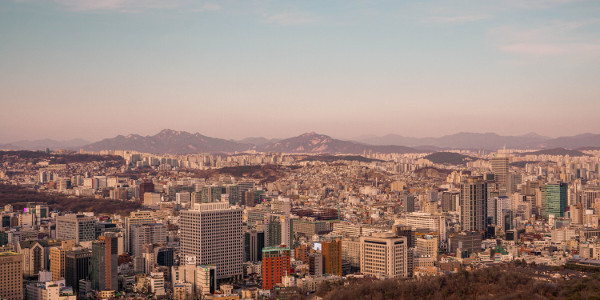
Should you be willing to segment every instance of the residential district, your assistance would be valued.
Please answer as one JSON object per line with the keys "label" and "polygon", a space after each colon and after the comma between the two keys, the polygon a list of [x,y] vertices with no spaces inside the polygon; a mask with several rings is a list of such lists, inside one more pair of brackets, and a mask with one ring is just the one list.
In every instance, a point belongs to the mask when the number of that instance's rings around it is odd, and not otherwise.
{"label": "residential district", "polygon": [[[0,152],[0,185],[22,190],[23,199],[12,199],[1,209],[0,298],[5,299],[284,299],[294,297],[312,297],[321,284],[365,277],[415,280],[515,261],[551,266],[570,264],[600,266],[600,184],[599,179],[600,151],[587,151],[581,156],[533,154],[517,150],[504,150],[492,153],[461,151],[468,159],[459,164],[434,163],[421,154],[389,154],[365,153],[361,156],[323,156],[258,153],[175,155],[159,155],[126,151],[106,151],[99,153],[48,152],[42,157],[33,152]],[[72,211],[55,209],[58,197],[73,203],[90,199],[100,206],[108,199],[138,206],[127,212],[102,211],[102,207]],[[52,158],[91,155],[100,159],[60,161]],[[38,195],[35,202],[27,200],[28,195]],[[117,159],[109,163],[105,157]]]}

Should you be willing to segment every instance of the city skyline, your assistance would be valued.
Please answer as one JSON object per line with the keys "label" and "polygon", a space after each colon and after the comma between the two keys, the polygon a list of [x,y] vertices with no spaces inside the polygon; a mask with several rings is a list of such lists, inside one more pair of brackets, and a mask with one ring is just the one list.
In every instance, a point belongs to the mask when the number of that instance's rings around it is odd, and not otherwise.
{"label": "city skyline", "polygon": [[593,132],[599,127],[600,89],[594,79],[600,77],[600,3],[594,1],[554,0],[479,2],[462,1],[392,2],[364,1],[339,2],[189,1],[148,1],[126,0],[96,1],[59,1],[21,0],[0,3],[0,34],[5,42],[0,49],[0,97],[4,108],[0,111],[1,143],[48,138],[60,140],[79,138],[94,141],[122,134],[152,135],[166,127],[230,139],[249,137],[283,138],[313,131],[345,139],[366,135],[396,134],[412,137],[440,136],[461,132],[495,132],[502,135],[520,135],[532,132],[553,137]]}

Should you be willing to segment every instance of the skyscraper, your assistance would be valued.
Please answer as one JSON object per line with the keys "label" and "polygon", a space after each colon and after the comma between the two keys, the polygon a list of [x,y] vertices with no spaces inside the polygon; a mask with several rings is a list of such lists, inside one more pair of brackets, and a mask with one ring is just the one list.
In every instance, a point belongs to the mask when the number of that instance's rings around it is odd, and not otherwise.
{"label": "skyscraper", "polygon": [[323,266],[323,273],[335,275],[342,276],[342,244],[341,239],[337,238],[332,238],[321,242],[322,246]]}
{"label": "skyscraper", "polygon": [[80,249],[74,249],[71,251],[67,251],[65,255],[65,281],[67,286],[71,286],[75,291],[79,291],[79,280],[84,279],[89,279],[89,272],[90,260],[93,252],[87,249]]}
{"label": "skyscraper", "polygon": [[4,252],[0,254],[0,299],[15,300],[19,300],[23,299],[23,273],[22,271],[23,255],[11,252]]}
{"label": "skyscraper", "polygon": [[567,183],[557,182],[559,183],[552,183],[546,184],[541,187],[542,199],[542,209],[541,214],[546,218],[552,215],[557,218],[560,217],[564,217],[565,212],[567,205],[567,199],[568,187]]}
{"label": "skyscraper", "polygon": [[111,233],[105,233],[105,235],[99,237],[99,240],[92,243],[91,273],[92,288],[97,291],[108,290],[112,290],[116,291],[118,288],[118,276],[117,269],[118,263],[117,238],[115,234]]}
{"label": "skyscraper", "polygon": [[508,157],[504,154],[498,154],[491,159],[491,170],[498,185],[500,190],[500,195],[506,195],[509,193],[508,178]]}
{"label": "skyscraper", "polygon": [[262,265],[262,273],[263,279],[262,288],[267,290],[272,289],[276,284],[281,283],[283,275],[290,274],[290,251],[289,247],[277,246],[275,247],[268,247],[263,249],[262,254],[263,258]]}
{"label": "skyscraper", "polygon": [[230,207],[228,203],[220,202],[195,204],[193,210],[185,210],[180,213],[181,236],[181,254],[184,256],[191,256],[195,257],[198,264],[205,265],[213,265],[217,267],[217,279],[233,278],[242,275],[243,249],[242,216],[242,209]]}
{"label": "skyscraper", "polygon": [[480,175],[474,177],[470,177],[464,180],[461,184],[460,207],[461,205],[461,225],[463,231],[485,231],[487,214],[487,184]]}

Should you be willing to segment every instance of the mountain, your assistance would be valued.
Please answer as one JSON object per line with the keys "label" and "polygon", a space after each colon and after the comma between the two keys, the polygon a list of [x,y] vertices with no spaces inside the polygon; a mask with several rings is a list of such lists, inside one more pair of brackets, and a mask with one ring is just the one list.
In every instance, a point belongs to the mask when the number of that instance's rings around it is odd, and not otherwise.
{"label": "mountain", "polygon": [[560,137],[546,141],[542,146],[542,148],[567,148],[571,149],[587,147],[600,147],[600,134],[585,133],[580,135]]}
{"label": "mountain", "polygon": [[210,153],[244,151],[250,149],[253,145],[240,143],[233,141],[205,136],[198,133],[193,134],[183,131],[177,131],[166,129],[153,136],[142,136],[135,134],[125,136],[121,135],[114,138],[110,138],[82,147],[82,149],[89,151],[112,150],[130,150],[142,152],[155,153],[183,154],[194,153],[201,153],[205,152]]}
{"label": "mountain", "polygon": [[469,156],[463,155],[458,153],[448,152],[438,152],[427,155],[424,158],[436,164],[464,165],[467,161],[474,160],[474,158]]}
{"label": "mountain", "polygon": [[75,149],[88,144],[91,142],[81,139],[75,139],[63,141],[59,141],[50,139],[43,139],[41,140],[24,140],[18,141],[3,145],[0,145],[0,149],[23,150],[43,150],[47,148],[52,149]]}
{"label": "mountain", "polygon": [[571,150],[563,148],[554,148],[552,149],[546,149],[532,152],[528,152],[518,153],[521,155],[547,155],[564,156],[568,155],[572,157],[589,156],[589,155],[577,150]]}
{"label": "mountain", "polygon": [[336,153],[361,154],[366,151],[370,151],[382,153],[421,153],[422,151],[407,147],[392,145],[370,145],[353,142],[334,139],[328,136],[311,132],[294,137],[263,145],[257,146],[257,151],[270,152],[295,153]]}
{"label": "mountain", "polygon": [[400,145],[412,147],[419,147],[425,145],[429,147],[436,147],[444,149],[472,149],[495,150],[503,148],[534,149],[539,148],[541,144],[551,139],[534,133],[530,133],[520,136],[502,136],[495,133],[476,133],[462,132],[435,138],[431,137],[422,138],[406,137],[393,134],[389,134],[381,137],[373,136],[364,136],[358,141],[376,145],[386,144],[391,145]]}

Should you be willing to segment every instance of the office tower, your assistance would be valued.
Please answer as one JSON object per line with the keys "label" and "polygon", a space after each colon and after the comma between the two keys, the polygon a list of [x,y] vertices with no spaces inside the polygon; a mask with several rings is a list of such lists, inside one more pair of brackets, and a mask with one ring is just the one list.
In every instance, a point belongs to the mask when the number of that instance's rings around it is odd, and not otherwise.
{"label": "office tower", "polygon": [[415,211],[415,207],[416,197],[410,195],[406,197],[406,203],[405,208],[407,212],[413,212]]}
{"label": "office tower", "polygon": [[426,235],[421,238],[416,239],[416,245],[415,252],[421,257],[431,257],[435,261],[437,261],[438,247],[438,238],[430,235]]}
{"label": "office tower", "polygon": [[450,192],[446,191],[442,193],[442,211],[445,212],[452,212],[457,210],[457,205],[459,201],[460,193],[456,192]]}
{"label": "office tower", "polygon": [[321,241],[322,250],[321,251],[323,258],[323,273],[328,274],[342,276],[342,242],[340,238],[330,238]]}
{"label": "office tower", "polygon": [[548,218],[551,214],[556,218],[560,217],[564,217],[565,212],[567,204],[568,183],[557,182],[559,183],[554,183],[546,184],[541,187],[542,201],[542,208],[541,213],[543,217]]}
{"label": "office tower", "polygon": [[509,189],[508,180],[508,157],[504,154],[498,154],[491,159],[491,170],[494,175],[495,180],[499,186],[501,195],[505,196],[510,193]]}
{"label": "office tower", "polygon": [[202,188],[201,195],[201,202],[203,203],[220,202],[221,200],[221,194],[225,194],[226,190],[225,187],[221,186],[205,186]]}
{"label": "office tower", "polygon": [[323,262],[323,257],[322,253],[314,252],[309,254],[308,258],[309,262],[309,274],[311,275],[318,276],[322,276],[324,267]]}
{"label": "office tower", "polygon": [[588,186],[583,189],[582,194],[583,209],[589,209],[594,207],[594,205],[597,201],[600,202],[600,187],[596,186]]}
{"label": "office tower", "polygon": [[461,205],[461,225],[463,231],[478,231],[480,232],[485,231],[487,214],[487,183],[479,176],[477,177],[470,177],[464,180],[461,184],[460,207]]}
{"label": "office tower", "polygon": [[263,231],[251,230],[245,232],[244,237],[244,261],[248,261],[257,262],[262,260],[262,250],[265,246],[265,236]]}
{"label": "office tower", "polygon": [[94,217],[90,217],[78,214],[67,214],[69,215],[59,216],[56,219],[56,238],[62,240],[74,240],[76,244],[86,241],[92,241],[95,237],[95,225],[96,221]]}
{"label": "office tower", "polygon": [[143,181],[139,186],[139,198],[141,203],[144,199],[144,194],[148,192],[154,192],[154,185],[152,181]]}
{"label": "office tower", "polygon": [[407,248],[411,248],[415,247],[415,243],[416,239],[415,235],[415,231],[411,226],[405,225],[393,225],[392,227],[392,231],[395,235],[400,237],[403,236],[407,238]]}
{"label": "office tower", "polygon": [[291,226],[291,221],[289,216],[278,214],[267,214],[264,219],[265,233],[265,246],[272,247],[282,245],[290,245],[293,240],[292,236],[293,232]]}
{"label": "office tower", "polygon": [[487,211],[487,217],[490,224],[504,229],[506,224],[505,225],[505,220],[504,216],[512,211],[512,202],[510,198],[503,196],[498,197],[488,198]]}
{"label": "office tower", "polygon": [[49,269],[49,251],[50,247],[59,246],[60,242],[53,240],[28,240],[24,241],[20,241],[17,245],[17,252],[23,256],[22,260],[23,274],[26,277],[30,277],[37,276],[40,271],[47,270]]}
{"label": "office tower", "polygon": [[75,291],[79,291],[79,280],[89,280],[90,261],[92,256],[92,251],[87,249],[73,248],[73,250],[66,252],[65,257],[65,278],[66,286],[71,286]]}
{"label": "office tower", "polygon": [[239,191],[239,186],[237,185],[227,185],[225,188],[225,193],[230,196],[229,197],[229,204],[233,205],[237,205],[241,204],[241,197]]}
{"label": "office tower", "polygon": [[131,212],[129,217],[125,218],[125,230],[124,245],[125,251],[131,253],[132,233],[132,226],[137,225],[144,225],[151,224],[155,223],[152,215],[152,211],[135,211]]}
{"label": "office tower", "polygon": [[181,254],[184,256],[190,256],[195,257],[198,264],[205,265],[213,265],[217,267],[217,279],[222,279],[242,276],[243,249],[242,216],[242,209],[230,207],[228,203],[216,202],[210,203],[195,204],[193,210],[185,210],[181,212],[180,217],[181,239]]}
{"label": "office tower", "polygon": [[2,252],[0,255],[0,299],[13,300],[19,300],[23,299],[23,283],[22,262],[23,256],[13,252]]}
{"label": "office tower", "polygon": [[50,248],[50,270],[52,274],[52,280],[54,281],[59,280],[65,278],[65,258],[66,252],[72,250],[75,244],[76,243],[72,240],[68,241],[62,241],[60,246]]}
{"label": "office tower", "polygon": [[154,250],[156,262],[157,265],[162,266],[166,266],[170,267],[174,265],[175,263],[175,249],[172,247],[164,246],[160,246],[162,247],[155,247]]}
{"label": "office tower", "polygon": [[176,203],[181,204],[179,205],[184,205],[188,207],[191,205],[191,196],[190,192],[179,192],[181,193],[176,193]]}
{"label": "office tower", "polygon": [[263,281],[262,288],[269,290],[274,288],[276,284],[281,283],[282,277],[291,273],[290,255],[290,251],[289,247],[277,246],[275,247],[268,247],[263,249],[262,273]]}
{"label": "office tower", "polygon": [[117,269],[118,265],[117,240],[117,236],[111,233],[107,233],[104,235],[99,237],[99,240],[92,243],[92,255],[90,265],[92,288],[97,291],[110,290],[116,291],[118,288],[118,278]]}
{"label": "office tower", "polygon": [[132,256],[142,256],[142,249],[143,245],[150,244],[166,244],[166,238],[167,232],[166,225],[158,223],[153,224],[135,225],[131,225],[131,252]]}
{"label": "office tower", "polygon": [[399,278],[408,277],[407,246],[407,242],[406,237],[398,237],[391,233],[374,233],[371,237],[360,237],[361,256],[360,259],[360,269],[361,273],[378,277]]}

